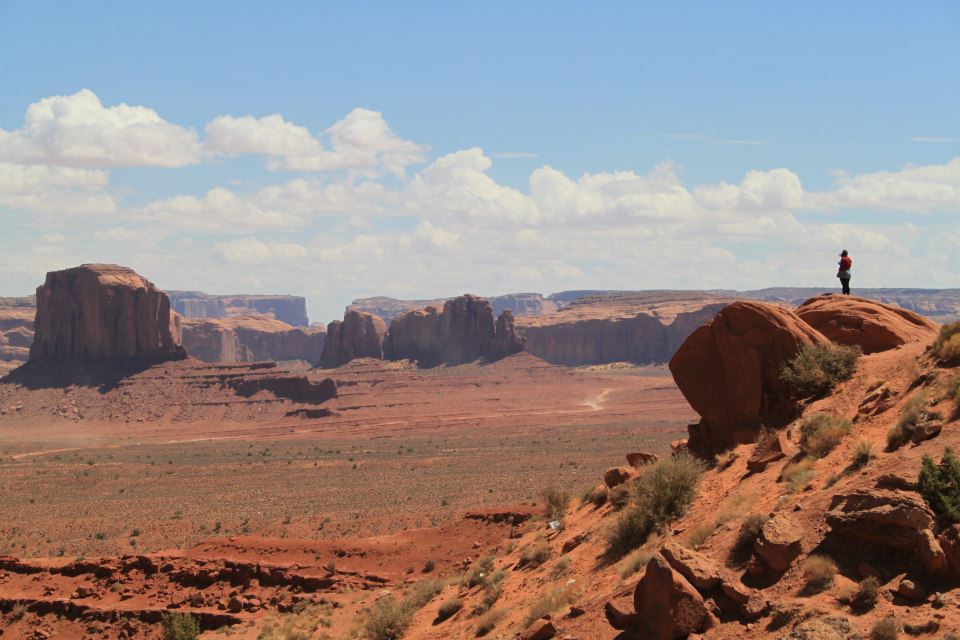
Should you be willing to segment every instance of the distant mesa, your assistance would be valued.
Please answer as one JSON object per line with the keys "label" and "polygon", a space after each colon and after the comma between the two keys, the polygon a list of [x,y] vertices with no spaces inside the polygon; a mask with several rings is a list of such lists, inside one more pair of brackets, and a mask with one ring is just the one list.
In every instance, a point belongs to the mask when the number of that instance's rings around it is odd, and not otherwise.
{"label": "distant mesa", "polygon": [[310,325],[307,314],[305,298],[300,296],[276,295],[212,295],[196,291],[170,291],[169,295],[173,307],[179,314],[188,319],[205,318],[218,319],[237,316],[259,315],[273,318],[292,326],[306,326]]}
{"label": "distant mesa", "polygon": [[372,314],[353,310],[349,310],[345,313],[343,321],[334,321],[328,324],[326,338],[320,360],[321,367],[338,367],[356,358],[366,357],[380,359],[384,358],[383,344],[387,331],[387,325],[380,317]]}
{"label": "distant mesa", "polygon": [[[346,309],[361,311],[379,316],[388,324],[397,317],[407,312],[432,307],[439,309],[454,297],[423,300],[404,300],[381,296],[354,300]],[[515,293],[483,298],[491,305],[494,316],[498,317],[506,310],[510,310],[515,317],[540,315],[555,312],[560,306],[550,298],[538,293]]]}
{"label": "distant mesa", "polygon": [[523,350],[523,341],[516,331],[512,312],[506,309],[495,322],[491,304],[485,299],[470,294],[466,294],[444,303],[442,310],[433,307],[407,312],[394,319],[388,332],[384,349],[386,358],[393,360],[410,359],[424,366],[432,366],[440,364],[456,365],[483,359],[494,360]]}
{"label": "distant mesa", "polygon": [[325,342],[326,334],[326,325],[295,327],[274,318],[261,315],[243,315],[218,319],[206,318],[185,319],[182,324],[184,346],[190,355],[206,362],[248,362],[268,360],[279,361],[302,361],[311,366],[320,360]]}
{"label": "distant mesa", "polygon": [[48,273],[44,284],[36,290],[37,306],[34,337],[30,350],[30,362],[49,360],[65,360],[88,361],[122,359],[155,362],[185,358],[187,354],[181,344],[180,316],[171,312],[169,299],[165,293],[130,268],[109,264],[85,264],[78,267]]}
{"label": "distant mesa", "polygon": [[761,425],[777,429],[796,417],[796,408],[788,387],[780,378],[780,369],[806,345],[829,344],[829,340],[791,310],[775,304],[739,300],[724,307],[714,319],[693,331],[668,363],[678,387],[701,418],[700,424],[690,426],[688,446],[695,452],[708,455],[736,445],[754,441]]}
{"label": "distant mesa", "polygon": [[888,350],[910,342],[929,341],[935,337],[939,328],[937,323],[916,313],[899,307],[849,295],[827,294],[807,300],[797,308],[798,316],[835,343],[860,347],[865,354]]}

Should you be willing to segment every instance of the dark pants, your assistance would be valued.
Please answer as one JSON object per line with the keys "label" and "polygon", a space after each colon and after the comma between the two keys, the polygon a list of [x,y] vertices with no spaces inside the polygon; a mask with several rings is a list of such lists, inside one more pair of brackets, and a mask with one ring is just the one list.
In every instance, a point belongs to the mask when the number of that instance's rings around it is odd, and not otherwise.
{"label": "dark pants", "polygon": [[850,293],[850,288],[849,284],[850,282],[850,278],[839,278],[842,286],[842,293],[849,295]]}

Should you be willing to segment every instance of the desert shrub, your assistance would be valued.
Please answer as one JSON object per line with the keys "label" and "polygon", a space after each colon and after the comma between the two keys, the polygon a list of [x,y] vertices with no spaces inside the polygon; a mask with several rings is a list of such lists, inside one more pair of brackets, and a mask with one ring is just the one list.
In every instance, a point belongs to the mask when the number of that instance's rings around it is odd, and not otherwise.
{"label": "desert shrub", "polygon": [[607,533],[607,551],[609,555],[621,556],[643,544],[650,533],[657,531],[669,521],[683,514],[694,498],[699,480],[705,469],[704,464],[688,452],[682,452],[668,459],[661,460],[643,467],[631,488],[632,506],[617,521]]}
{"label": "desert shrub", "polygon": [[609,501],[613,510],[620,511],[629,504],[631,497],[631,492],[629,486],[626,484],[622,484],[614,487],[609,491]]}
{"label": "desert shrub", "polygon": [[422,568],[422,573],[429,573],[435,570],[436,567],[435,562],[431,559],[427,559]]}
{"label": "desert shrub", "polygon": [[185,613],[173,612],[165,615],[162,620],[163,640],[196,640],[200,632],[200,627],[198,622],[192,615]]}
{"label": "desert shrub", "polygon": [[803,419],[800,425],[800,443],[805,452],[816,457],[821,457],[825,455],[838,445],[842,438],[848,434],[852,425],[849,420],[840,418],[824,413],[815,413]]}
{"label": "desert shrub", "polygon": [[921,390],[913,394],[901,408],[899,420],[887,433],[887,447],[891,452],[909,441],[918,424],[927,419],[927,396],[926,392]]}
{"label": "desert shrub", "polygon": [[694,549],[703,544],[716,530],[719,524],[715,521],[709,521],[693,527],[686,536],[685,543],[689,548]]}
{"label": "desert shrub", "polygon": [[796,493],[804,490],[809,486],[814,474],[813,463],[811,460],[803,460],[796,463],[792,463],[785,466],[782,473],[782,478],[791,492]]}
{"label": "desert shrub", "polygon": [[558,579],[564,576],[568,572],[570,564],[570,557],[564,556],[556,561],[551,569],[550,575],[551,579]]}
{"label": "desert shrub", "polygon": [[807,345],[802,347],[796,356],[784,365],[781,371],[781,380],[787,384],[799,399],[824,395],[839,383],[849,379],[855,370],[857,361],[861,354],[861,349],[836,345]]}
{"label": "desert shrub", "polygon": [[545,563],[551,556],[551,550],[545,539],[539,539],[521,549],[519,560],[519,565],[526,567],[537,567]]}
{"label": "desert shrub", "polygon": [[553,613],[562,607],[571,603],[578,596],[577,591],[571,586],[564,588],[554,588],[544,593],[533,602],[523,622],[523,628],[527,627],[538,619]]}
{"label": "desert shrub", "polygon": [[469,588],[484,584],[488,575],[493,572],[494,560],[494,556],[485,556],[474,563],[470,570],[461,578],[461,585]]}
{"label": "desert shrub", "polygon": [[361,625],[363,636],[366,640],[396,640],[401,637],[409,625],[415,612],[414,608],[407,603],[391,595],[386,595],[377,600],[375,604],[361,614]]}
{"label": "desert shrub", "polygon": [[20,620],[27,614],[28,608],[26,604],[20,603],[12,606],[10,617],[11,621],[15,622]]}
{"label": "desert shrub", "polygon": [[405,596],[405,600],[413,609],[419,609],[423,607],[442,591],[443,583],[437,579],[425,579],[414,584],[409,590]]}
{"label": "desert shrub", "polygon": [[545,510],[544,515],[551,520],[562,520],[566,513],[570,503],[571,498],[569,493],[555,487],[551,487],[541,492],[541,496],[545,499]]}
{"label": "desert shrub", "polygon": [[316,637],[321,630],[332,626],[331,618],[332,606],[328,604],[309,604],[304,601],[295,606],[293,612],[269,618],[263,623],[257,636],[257,640],[305,640]]}
{"label": "desert shrub", "polygon": [[960,523],[960,461],[950,448],[946,448],[938,465],[927,455],[923,456],[918,483],[919,491],[935,513],[945,521],[951,523]]}
{"label": "desert shrub", "polygon": [[459,598],[453,598],[446,601],[438,608],[437,619],[439,621],[445,621],[460,611],[463,607],[463,600]]}
{"label": "desert shrub", "polygon": [[591,504],[597,507],[599,507],[606,503],[608,498],[608,493],[606,488],[602,486],[590,486],[582,492],[580,500],[582,505]]}
{"label": "desert shrub", "polygon": [[933,351],[940,361],[946,364],[952,364],[960,362],[960,322],[954,322],[942,326],[939,335],[933,345]]}
{"label": "desert shrub", "polygon": [[753,514],[746,517],[741,524],[735,543],[736,550],[744,550],[752,547],[754,543],[759,536],[763,527],[769,519],[769,516],[761,514]]}
{"label": "desert shrub", "polygon": [[504,609],[498,609],[490,611],[478,619],[476,630],[476,636],[481,637],[486,635],[495,628],[496,625],[507,615],[508,611]]}
{"label": "desert shrub", "polygon": [[731,450],[727,450],[715,455],[714,462],[715,467],[719,470],[724,470],[730,467],[736,458],[736,454]]}
{"label": "desert shrub", "polygon": [[887,617],[875,623],[871,629],[870,634],[871,640],[895,640],[899,637],[901,626],[899,622],[894,617]]}
{"label": "desert shrub", "polygon": [[830,587],[833,583],[838,570],[835,562],[831,559],[822,555],[814,554],[807,557],[804,566],[804,574],[805,588],[808,592],[815,593],[822,591]]}
{"label": "desert shrub", "polygon": [[861,581],[851,598],[851,604],[857,609],[862,610],[873,609],[879,600],[881,583],[875,576],[868,576]]}
{"label": "desert shrub", "polygon": [[853,453],[851,464],[852,468],[861,468],[869,464],[869,462],[877,457],[876,451],[873,443],[865,440],[860,440],[856,446]]}
{"label": "desert shrub", "polygon": [[622,563],[619,572],[620,579],[625,579],[636,573],[646,566],[653,554],[653,550],[649,548],[645,546],[632,552],[627,556]]}

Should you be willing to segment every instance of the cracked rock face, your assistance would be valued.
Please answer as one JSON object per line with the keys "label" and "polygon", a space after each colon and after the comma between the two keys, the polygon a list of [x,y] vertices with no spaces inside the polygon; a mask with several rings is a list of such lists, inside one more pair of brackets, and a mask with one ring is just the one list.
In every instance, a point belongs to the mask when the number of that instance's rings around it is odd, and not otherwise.
{"label": "cracked rock face", "polygon": [[116,265],[87,264],[74,268],[48,273],[44,284],[37,289],[37,310],[34,339],[30,351],[30,361],[67,359],[76,360],[132,359],[155,361],[183,358],[186,354],[181,344],[180,317],[171,311],[168,296],[130,268]]}
{"label": "cracked rock face", "polygon": [[875,489],[871,490],[860,490],[834,496],[827,517],[827,522],[835,532],[850,537],[908,552],[917,551],[923,536],[922,532],[932,527],[935,521],[934,514],[919,495],[908,491]]}

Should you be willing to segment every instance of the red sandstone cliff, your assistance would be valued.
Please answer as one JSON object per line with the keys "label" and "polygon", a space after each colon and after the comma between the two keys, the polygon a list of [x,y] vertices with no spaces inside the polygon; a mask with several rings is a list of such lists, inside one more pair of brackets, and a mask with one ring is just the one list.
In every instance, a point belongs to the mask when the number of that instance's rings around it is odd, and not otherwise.
{"label": "red sandstone cliff", "polygon": [[346,363],[355,358],[367,357],[384,359],[384,341],[387,331],[386,323],[377,316],[367,313],[351,310],[345,313],[343,321],[332,321],[327,328],[327,333],[320,360],[321,367],[336,367]]}
{"label": "red sandstone cliff", "polygon": [[155,361],[182,358],[187,354],[181,345],[180,317],[171,311],[167,295],[131,269],[116,265],[87,264],[74,268],[47,273],[45,284],[37,289],[37,309],[34,340],[30,350],[30,361],[49,359],[96,359],[129,358]]}

